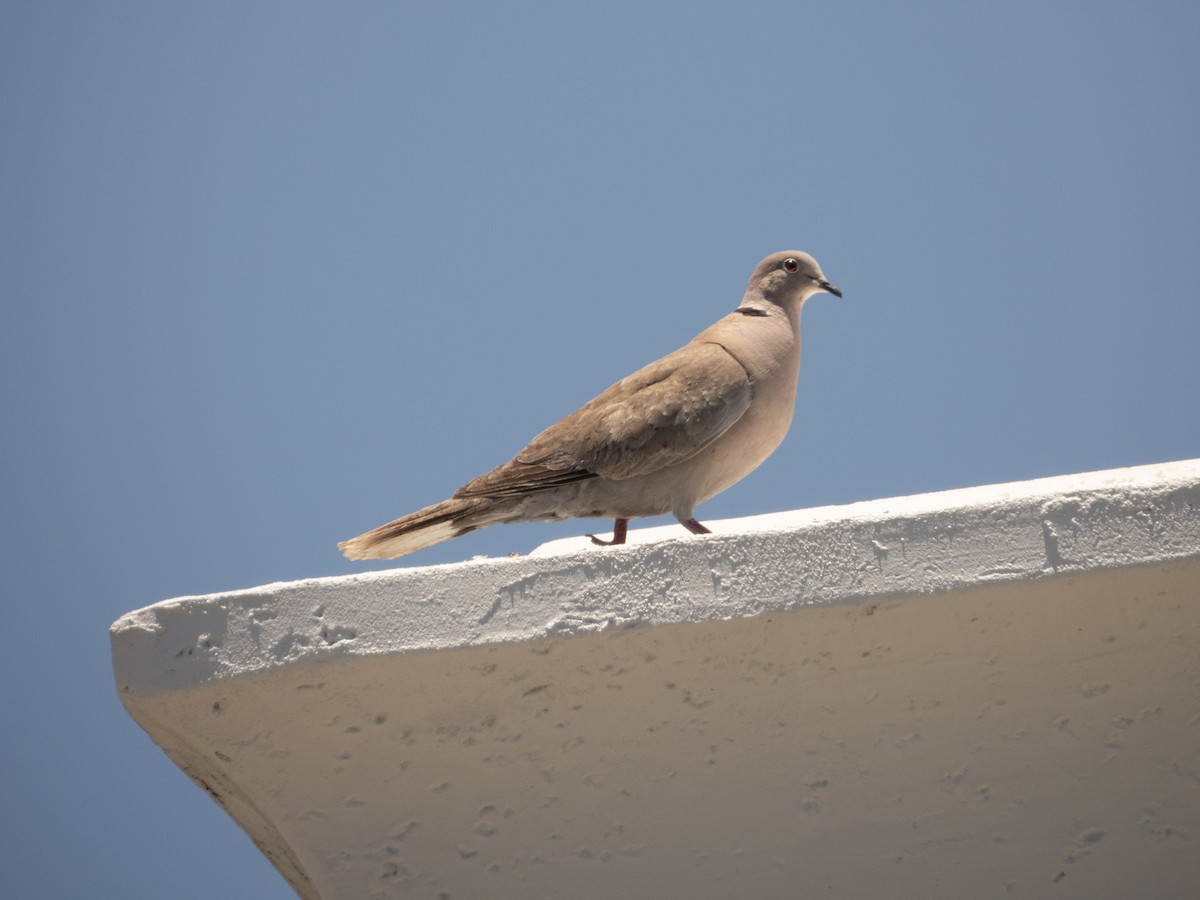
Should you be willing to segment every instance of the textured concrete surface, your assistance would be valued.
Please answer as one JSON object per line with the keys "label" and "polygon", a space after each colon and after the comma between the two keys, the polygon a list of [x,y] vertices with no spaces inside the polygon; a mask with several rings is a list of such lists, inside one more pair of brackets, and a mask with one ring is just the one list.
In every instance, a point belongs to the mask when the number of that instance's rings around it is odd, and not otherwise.
{"label": "textured concrete surface", "polygon": [[294,583],[166,602],[128,614],[112,626],[117,685],[128,710],[175,761],[229,810],[303,897],[621,897],[968,896],[1191,897],[1200,878],[1200,462],[1193,461],[719,523],[706,538],[649,528],[624,549],[602,550],[559,541],[531,556]]}

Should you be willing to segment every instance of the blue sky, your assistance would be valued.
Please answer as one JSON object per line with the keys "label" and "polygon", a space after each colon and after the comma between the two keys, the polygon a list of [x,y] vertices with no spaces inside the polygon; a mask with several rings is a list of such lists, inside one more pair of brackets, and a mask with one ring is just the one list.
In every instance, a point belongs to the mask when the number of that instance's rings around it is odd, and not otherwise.
{"label": "blue sky", "polygon": [[[789,439],[757,473],[698,510],[704,520],[1200,456],[1200,311],[1196,290],[1200,203],[1200,5],[1188,2],[589,4],[7,2],[0,6],[0,412],[4,426],[2,481],[8,724],[3,752],[0,862],[13,897],[284,898],[293,895],[244,835],[170,763],[123,712],[112,685],[107,626],[124,612],[166,598],[369,568],[340,558],[335,542],[446,496],[626,373],[678,346],[734,306],[756,261],[779,248],[810,250],[846,296],[809,302],[797,414]],[[597,526],[587,522],[493,528],[399,562],[418,566],[522,550]]]}

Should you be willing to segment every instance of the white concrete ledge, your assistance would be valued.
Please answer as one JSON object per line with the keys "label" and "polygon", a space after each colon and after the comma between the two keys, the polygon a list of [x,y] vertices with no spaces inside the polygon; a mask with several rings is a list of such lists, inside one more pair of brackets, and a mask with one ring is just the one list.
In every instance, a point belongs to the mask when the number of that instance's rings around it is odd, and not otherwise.
{"label": "white concrete ledge", "polygon": [[984,896],[1015,891],[1030,896],[1186,896],[1200,880],[1200,460],[712,523],[713,536],[691,537],[675,526],[633,531],[625,548],[596,549],[581,539],[553,542],[528,556],[320,579],[168,601],[125,615],[112,628],[115,676],[125,707],[177,763],[224,805],[304,898],[751,896]]}

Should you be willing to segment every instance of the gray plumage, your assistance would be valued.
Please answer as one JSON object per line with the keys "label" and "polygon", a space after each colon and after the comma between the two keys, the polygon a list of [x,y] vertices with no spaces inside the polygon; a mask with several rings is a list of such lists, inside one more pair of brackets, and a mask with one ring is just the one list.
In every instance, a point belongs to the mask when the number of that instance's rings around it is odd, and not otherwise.
{"label": "gray plumage", "polygon": [[592,401],[541,433],[510,461],[460,487],[449,500],[417,511],[338,545],[349,559],[394,558],[492,524],[590,517],[615,519],[614,538],[610,543],[623,543],[628,519],[670,513],[695,534],[708,531],[694,517],[694,506],[747,476],[781,443],[791,423],[800,361],[800,321],[803,302],[818,292],[842,294],[827,280],[813,257],[795,250],[770,255],[755,268],[740,306],[681,348],[609,387]]}

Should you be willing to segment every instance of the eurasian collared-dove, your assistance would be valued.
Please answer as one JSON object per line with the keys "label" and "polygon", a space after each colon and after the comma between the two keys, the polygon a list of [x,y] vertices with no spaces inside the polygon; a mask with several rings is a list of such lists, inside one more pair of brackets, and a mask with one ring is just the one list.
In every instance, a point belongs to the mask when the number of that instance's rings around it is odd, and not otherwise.
{"label": "eurasian collared-dove", "polygon": [[615,519],[613,540],[594,543],[622,544],[631,518],[672,513],[691,533],[709,532],[694,516],[695,506],[747,476],[781,443],[791,422],[799,369],[801,308],[806,299],[822,291],[841,296],[809,254],[787,250],[770,255],[755,268],[740,306],[681,348],[611,386],[592,401],[540,434],[510,461],[460,487],[449,500],[424,508],[338,545],[350,559],[394,558],[493,524],[590,517]]}

